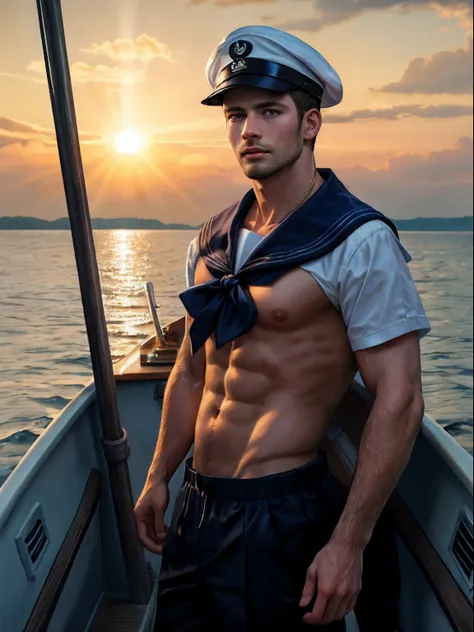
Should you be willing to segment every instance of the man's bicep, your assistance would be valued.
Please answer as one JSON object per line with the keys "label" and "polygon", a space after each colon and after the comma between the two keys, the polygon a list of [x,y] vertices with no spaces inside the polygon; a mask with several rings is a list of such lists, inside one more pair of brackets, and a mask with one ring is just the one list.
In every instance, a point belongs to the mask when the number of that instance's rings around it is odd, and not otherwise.
{"label": "man's bicep", "polygon": [[421,395],[421,357],[419,335],[417,330],[392,339],[379,345],[354,352],[361,377],[365,385],[374,397],[381,392],[395,399],[402,397],[411,397]]}

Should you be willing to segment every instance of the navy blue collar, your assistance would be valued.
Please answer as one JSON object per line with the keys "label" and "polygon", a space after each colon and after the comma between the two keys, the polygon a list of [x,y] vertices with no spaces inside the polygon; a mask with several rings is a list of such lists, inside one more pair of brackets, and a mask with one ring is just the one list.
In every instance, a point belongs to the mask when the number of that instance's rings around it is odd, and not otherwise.
{"label": "navy blue collar", "polygon": [[332,251],[362,224],[375,219],[383,221],[388,224],[398,238],[398,233],[394,224],[386,217],[351,194],[330,169],[317,169],[325,182],[308,201],[286,218],[252,250],[251,254],[236,274],[235,267],[239,231],[255,199],[253,188],[245,194],[240,202],[229,207],[206,222],[199,232],[199,254],[215,280],[192,287],[180,294],[181,301],[194,320],[190,330],[192,353],[196,352],[214,332],[217,349],[246,333],[253,327],[259,315],[249,289],[250,285],[269,285],[287,270],[323,256]]}

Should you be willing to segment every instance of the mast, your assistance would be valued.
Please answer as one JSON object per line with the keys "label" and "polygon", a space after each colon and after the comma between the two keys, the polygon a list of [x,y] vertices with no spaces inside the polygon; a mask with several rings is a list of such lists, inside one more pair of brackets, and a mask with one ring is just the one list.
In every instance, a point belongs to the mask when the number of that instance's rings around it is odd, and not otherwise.
{"label": "mast", "polygon": [[138,539],[133,514],[133,500],[127,460],[129,453],[127,435],[120,423],[116,389],[101,290],[100,281],[87,198],[71,82],[60,0],[37,0],[41,36],[65,193],[78,274],[103,436],[103,446],[107,462],[116,516],[131,598],[136,604],[147,604],[151,589],[151,581],[145,562],[144,551]]}

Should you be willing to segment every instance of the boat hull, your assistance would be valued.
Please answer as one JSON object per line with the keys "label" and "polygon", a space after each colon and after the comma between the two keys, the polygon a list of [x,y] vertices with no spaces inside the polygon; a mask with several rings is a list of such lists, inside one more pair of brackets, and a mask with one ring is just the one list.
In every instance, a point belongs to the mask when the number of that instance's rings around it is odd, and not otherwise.
{"label": "boat hull", "polygon": [[[92,470],[100,474],[100,497],[54,609],[48,631],[92,632],[105,595],[127,600],[128,590],[126,576],[115,519],[107,468],[101,445],[100,426],[94,386],[92,380],[57,417],[32,447],[0,490],[0,627],[1,632],[23,631],[42,593],[77,513]],[[466,576],[453,550],[461,518],[472,522],[472,457],[429,417],[425,417],[413,454],[396,490],[396,497],[389,508],[397,525],[399,553],[402,573],[401,619],[403,632],[440,632],[473,629],[453,623],[449,600],[464,598],[464,614],[467,606],[472,618],[472,577]],[[140,363],[140,350],[136,349],[114,367],[121,423],[127,429],[131,450],[128,461],[133,498],[137,499],[142,489],[153,454],[161,420],[164,391],[171,367],[144,368]],[[336,414],[325,444],[333,472],[348,485],[356,462],[358,444],[370,407],[370,396],[360,383],[356,381]],[[21,553],[21,538],[32,519],[39,517],[48,541],[31,570]],[[154,591],[137,630],[151,630],[155,616],[156,586],[162,558],[145,551],[153,581]],[[171,501],[164,519],[169,522],[184,470],[184,460],[170,482]],[[434,553],[442,567],[451,577],[452,585],[434,582],[429,572]],[[351,618],[348,630],[358,630]],[[458,592],[452,596],[453,585]]]}

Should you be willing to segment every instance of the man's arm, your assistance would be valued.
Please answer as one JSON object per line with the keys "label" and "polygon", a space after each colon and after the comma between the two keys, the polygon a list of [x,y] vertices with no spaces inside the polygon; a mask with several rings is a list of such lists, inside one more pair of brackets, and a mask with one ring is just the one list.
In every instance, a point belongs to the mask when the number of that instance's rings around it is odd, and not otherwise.
{"label": "man's arm", "polygon": [[409,459],[423,419],[424,405],[422,393],[420,349],[418,332],[412,332],[378,346],[355,352],[356,360],[364,383],[375,399],[360,443],[357,465],[353,481],[345,507],[331,539],[358,550],[364,549],[370,539],[375,523],[396,485]]}
{"label": "man's arm", "polygon": [[361,587],[363,552],[370,539],[375,523],[396,485],[409,459],[423,419],[424,405],[422,396],[419,333],[415,331],[371,348],[356,352],[356,358],[363,381],[374,397],[374,403],[361,439],[356,470],[346,504],[330,541],[318,554],[308,570],[300,606],[309,604],[317,585],[317,598],[312,612],[303,616],[304,622],[325,625],[340,619],[353,610]]}
{"label": "man's arm", "polygon": [[154,456],[148,474],[148,482],[169,481],[193,444],[196,420],[202,396],[205,373],[205,350],[203,346],[193,357],[190,346],[189,330],[192,320],[187,314],[186,319],[186,332],[175,363],[168,380],[165,392],[159,434]]}
{"label": "man's arm", "polygon": [[169,481],[179,465],[185,457],[194,441],[196,420],[202,396],[205,368],[204,346],[193,357],[190,352],[189,327],[189,318],[186,318],[186,334],[181,345],[176,362],[170,374],[165,392],[160,429],[155,452],[144,487],[134,509],[135,520],[139,539],[146,548],[156,554],[161,554],[167,530],[164,518],[169,502]]}

